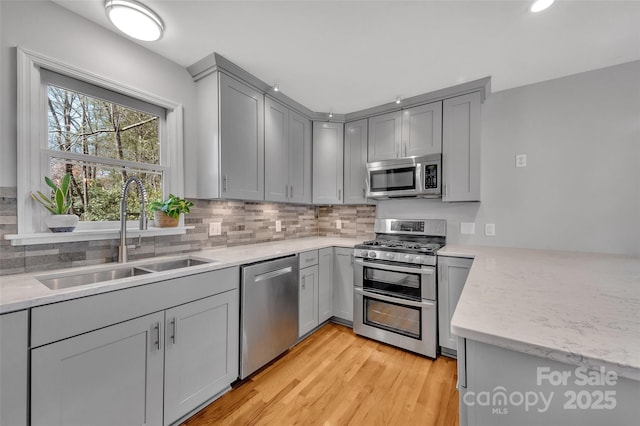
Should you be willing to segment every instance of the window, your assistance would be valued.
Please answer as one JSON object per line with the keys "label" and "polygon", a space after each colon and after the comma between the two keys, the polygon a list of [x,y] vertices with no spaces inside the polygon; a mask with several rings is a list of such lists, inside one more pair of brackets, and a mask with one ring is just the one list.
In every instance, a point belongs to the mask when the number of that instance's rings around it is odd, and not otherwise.
{"label": "window", "polygon": [[[41,220],[47,213],[30,199],[30,191],[40,190],[46,194],[50,192],[44,181],[44,176],[50,176],[55,182],[68,172],[72,174],[71,195],[73,199],[72,212],[80,217],[79,229],[89,230],[93,229],[118,228],[120,200],[122,184],[129,176],[137,176],[143,181],[149,200],[162,198],[169,193],[182,194],[182,107],[177,104],[18,48],[18,234],[38,233],[47,230]],[[135,220],[140,210],[139,196],[133,186],[128,204],[128,219]]]}

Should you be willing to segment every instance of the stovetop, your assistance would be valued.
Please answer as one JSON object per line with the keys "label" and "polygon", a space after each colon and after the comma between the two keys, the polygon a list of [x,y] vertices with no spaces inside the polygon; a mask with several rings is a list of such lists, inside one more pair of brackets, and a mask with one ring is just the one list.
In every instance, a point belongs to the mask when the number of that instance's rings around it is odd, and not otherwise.
{"label": "stovetop", "polygon": [[375,240],[366,241],[361,244],[356,245],[355,248],[360,249],[367,249],[391,251],[406,253],[435,253],[439,248],[443,247],[443,244],[433,243],[425,243],[409,241],[386,239],[377,239]]}

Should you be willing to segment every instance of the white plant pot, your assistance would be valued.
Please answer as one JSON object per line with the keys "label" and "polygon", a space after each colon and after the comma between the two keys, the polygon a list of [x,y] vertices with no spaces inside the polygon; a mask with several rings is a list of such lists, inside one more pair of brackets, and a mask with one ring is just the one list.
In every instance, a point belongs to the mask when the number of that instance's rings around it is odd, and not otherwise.
{"label": "white plant pot", "polygon": [[66,215],[52,215],[46,216],[44,220],[45,224],[51,232],[72,232],[78,224],[79,220],[77,215],[64,214]]}

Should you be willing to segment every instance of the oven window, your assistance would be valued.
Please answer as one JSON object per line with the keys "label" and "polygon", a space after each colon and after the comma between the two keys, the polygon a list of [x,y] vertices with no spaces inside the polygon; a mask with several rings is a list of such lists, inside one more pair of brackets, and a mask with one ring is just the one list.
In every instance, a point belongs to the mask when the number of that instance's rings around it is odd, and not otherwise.
{"label": "oven window", "polygon": [[402,272],[391,271],[368,267],[364,267],[364,277],[363,288],[370,290],[375,290],[389,294],[406,296],[413,299],[420,300],[421,296],[420,279],[421,275],[418,273],[414,274]]}
{"label": "oven window", "polygon": [[370,326],[386,330],[405,336],[420,340],[421,338],[421,309],[384,301],[373,299],[364,295],[363,301],[364,305],[364,323]]}
{"label": "oven window", "polygon": [[387,170],[371,171],[370,176],[371,191],[374,192],[405,190],[415,190],[416,186],[415,179],[415,167],[406,167],[404,168],[400,168]]}

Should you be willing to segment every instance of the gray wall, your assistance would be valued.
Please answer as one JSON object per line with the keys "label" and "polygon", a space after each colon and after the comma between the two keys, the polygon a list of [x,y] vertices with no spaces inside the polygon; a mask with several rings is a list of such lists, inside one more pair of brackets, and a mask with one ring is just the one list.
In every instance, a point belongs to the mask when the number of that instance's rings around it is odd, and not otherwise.
{"label": "gray wall", "polygon": [[[448,221],[448,242],[473,244],[615,253],[640,256],[640,60],[629,63],[499,92],[492,94],[482,106],[482,203],[448,203],[426,200],[383,201],[378,205],[377,217],[394,217],[443,218]],[[476,235],[460,235],[460,222],[476,222]],[[527,168],[515,168],[515,154],[527,154]],[[484,237],[484,223],[496,223],[496,237]]]}
{"label": "gray wall", "polygon": [[184,134],[185,142],[196,137],[195,108],[195,85],[186,69],[144,48],[129,40],[74,14],[50,1],[14,1],[0,0],[0,7],[0,121],[0,187],[16,187],[16,46],[39,53],[54,59],[181,104],[184,108]]}

